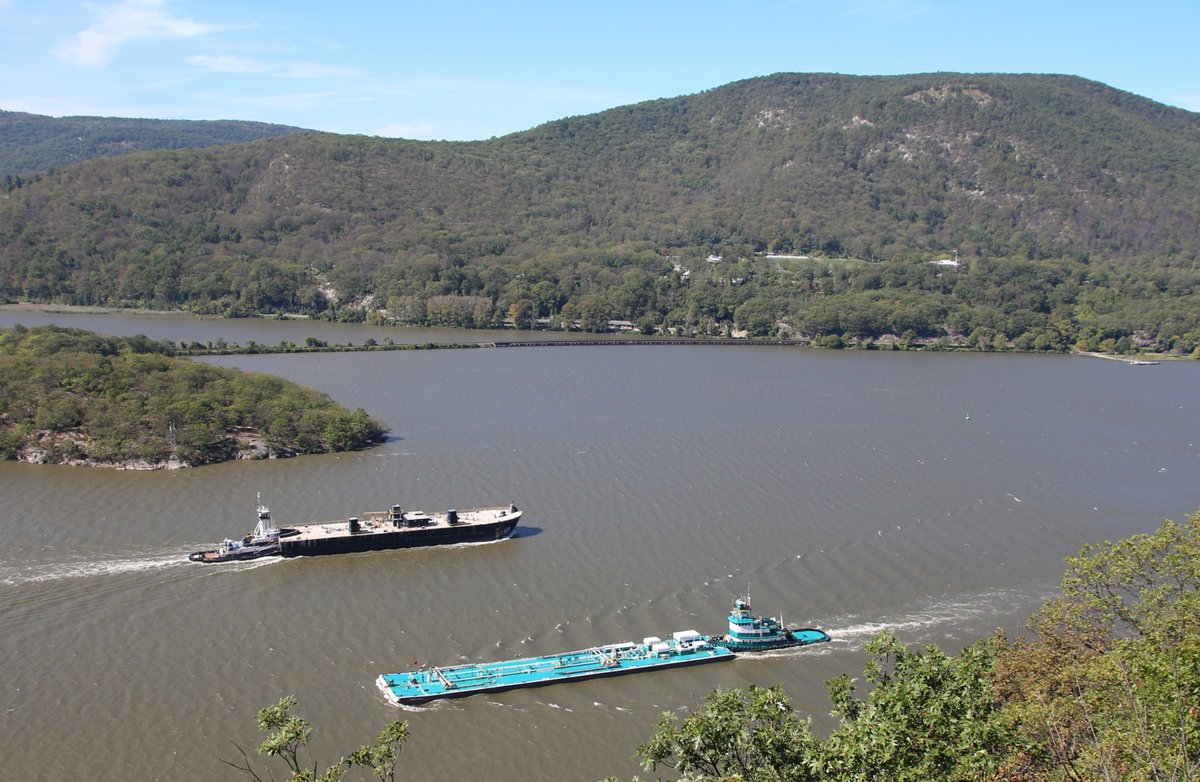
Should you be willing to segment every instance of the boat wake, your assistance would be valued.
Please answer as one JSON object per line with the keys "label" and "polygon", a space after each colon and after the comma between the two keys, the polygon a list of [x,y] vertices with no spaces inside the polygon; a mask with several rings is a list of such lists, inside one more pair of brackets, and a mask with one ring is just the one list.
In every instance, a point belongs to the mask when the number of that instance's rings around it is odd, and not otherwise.
{"label": "boat wake", "polygon": [[[981,594],[949,597],[916,607],[908,613],[890,618],[872,618],[853,615],[830,621],[827,631],[832,638],[830,646],[842,649],[859,650],[870,639],[883,632],[891,632],[906,643],[937,643],[978,638],[990,634],[998,625],[1024,621],[1041,602],[1052,595],[1054,591],[999,589]],[[798,650],[782,650],[786,655]]]}
{"label": "boat wake", "polygon": [[[168,571],[176,568],[195,567],[178,549],[169,553],[149,553],[142,555],[102,557],[50,563],[14,564],[0,563],[0,586],[19,586],[69,580]],[[247,570],[280,560],[276,557],[268,557],[255,560],[224,565],[220,570],[227,572],[231,570]],[[210,568],[207,572],[215,572]]]}

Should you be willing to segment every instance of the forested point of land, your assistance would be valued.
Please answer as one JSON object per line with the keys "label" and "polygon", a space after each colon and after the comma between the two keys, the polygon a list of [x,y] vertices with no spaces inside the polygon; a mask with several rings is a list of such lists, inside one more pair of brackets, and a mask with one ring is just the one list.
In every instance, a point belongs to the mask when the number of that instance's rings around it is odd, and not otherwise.
{"label": "forested point of land", "polygon": [[176,357],[173,344],[141,337],[113,337],[53,326],[17,327],[0,330],[0,459],[54,463],[138,467],[194,466],[237,458],[271,458],[363,448],[383,440],[387,429],[362,410],[348,411],[322,393],[275,377],[213,366]]}
{"label": "forested point of land", "polygon": [[438,327],[609,330],[614,322],[656,335],[801,338],[823,346],[949,346],[966,348],[1200,355],[1200,115],[1069,76],[942,73],[883,77],[783,73],[555,122],[484,142],[429,142],[309,133],[201,149],[176,149],[96,159],[5,180],[0,190],[0,300],[184,310],[232,317],[287,313],[328,319]]}

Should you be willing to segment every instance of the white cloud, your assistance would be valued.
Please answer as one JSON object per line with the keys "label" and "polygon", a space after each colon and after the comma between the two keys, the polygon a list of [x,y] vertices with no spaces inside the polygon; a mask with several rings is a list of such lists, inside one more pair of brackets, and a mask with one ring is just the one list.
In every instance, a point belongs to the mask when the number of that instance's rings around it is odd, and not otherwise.
{"label": "white cloud", "polygon": [[324,65],[319,63],[305,62],[286,62],[275,65],[272,72],[290,78],[308,79],[323,78],[345,78],[359,75],[359,71],[352,69]]}
{"label": "white cloud", "polygon": [[383,137],[430,140],[434,132],[434,124],[427,122],[413,124],[393,123],[376,130],[374,135]]}
{"label": "white cloud", "polygon": [[1200,95],[1196,94],[1177,94],[1167,98],[1166,102],[1176,106],[1182,108],[1195,112],[1200,112]]}
{"label": "white cloud", "polygon": [[66,61],[91,66],[102,65],[109,61],[123,45],[136,41],[195,37],[217,30],[216,26],[195,21],[189,18],[173,18],[166,13],[167,0],[125,0],[102,10],[99,20],[92,26],[79,32],[73,40],[64,43],[54,49],[53,54]]}
{"label": "white cloud", "polygon": [[202,68],[206,71],[216,71],[222,73],[265,73],[271,70],[271,66],[257,60],[248,60],[244,58],[232,58],[232,56],[214,56],[199,55],[184,59],[187,63]]}
{"label": "white cloud", "polygon": [[916,0],[865,0],[848,9],[851,13],[864,17],[868,17],[878,23],[891,23],[903,21],[930,12],[932,9],[929,3]]}
{"label": "white cloud", "polygon": [[0,102],[5,110],[55,117],[77,116],[116,117],[132,117],[193,119],[200,118],[174,103],[127,103],[111,100],[105,95],[74,96],[34,96],[4,97]]}
{"label": "white cloud", "polygon": [[259,60],[228,56],[194,56],[186,59],[188,63],[208,70],[226,73],[261,74],[300,79],[335,78],[346,78],[358,75],[358,71],[309,62],[293,61],[275,63]]}
{"label": "white cloud", "polygon": [[269,71],[271,66],[263,62],[249,59],[229,56],[192,56],[184,60],[189,63],[207,70],[228,73],[240,73],[261,74]]}
{"label": "white cloud", "polygon": [[321,109],[329,105],[330,101],[340,97],[338,93],[330,92],[311,92],[307,93],[278,93],[258,95],[245,95],[234,98],[232,103],[242,107],[259,110],[298,111],[311,111]]}

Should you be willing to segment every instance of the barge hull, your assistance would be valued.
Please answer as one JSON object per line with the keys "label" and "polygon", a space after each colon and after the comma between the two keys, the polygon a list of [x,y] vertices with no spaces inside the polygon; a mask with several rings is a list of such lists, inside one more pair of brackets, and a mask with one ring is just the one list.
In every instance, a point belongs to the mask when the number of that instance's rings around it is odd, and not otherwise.
{"label": "barge hull", "polygon": [[375,682],[386,698],[393,705],[423,703],[437,699],[454,698],[641,672],[696,665],[734,659],[736,655],[728,649],[708,643],[707,639],[691,631],[680,631],[687,639],[663,642],[654,637],[638,645],[632,642],[544,656],[486,663],[471,663],[446,667],[424,667],[414,671],[380,675]]}
{"label": "barge hull", "polygon": [[518,522],[517,517],[489,524],[477,524],[457,526],[443,526],[398,530],[392,532],[360,533],[318,538],[297,537],[280,541],[279,554],[284,557],[312,556],[455,544],[469,542],[485,542],[504,539],[512,535]]}
{"label": "barge hull", "polygon": [[393,688],[396,683],[392,674],[381,675],[377,680],[377,685],[383,692],[388,701],[395,705],[418,705],[435,700],[466,697],[479,694],[504,692],[512,690],[553,685],[559,683],[584,681],[597,678],[619,676],[645,671],[691,666],[734,659],[735,655],[727,650],[722,649],[715,654],[664,661],[657,664],[634,667],[629,666],[583,671],[551,678],[527,681],[500,682],[468,688],[446,690],[442,692],[420,695],[396,695]]}
{"label": "barge hull", "polygon": [[326,555],[500,540],[512,535],[523,514],[514,504],[431,513],[403,510],[400,505],[393,505],[390,510],[369,512],[365,516],[333,521],[308,523],[279,528],[270,525],[270,511],[260,500],[257,507],[258,521],[254,531],[240,540],[227,539],[216,549],[194,552],[187,557],[193,562],[210,563],[239,561],[268,556],[294,557]]}

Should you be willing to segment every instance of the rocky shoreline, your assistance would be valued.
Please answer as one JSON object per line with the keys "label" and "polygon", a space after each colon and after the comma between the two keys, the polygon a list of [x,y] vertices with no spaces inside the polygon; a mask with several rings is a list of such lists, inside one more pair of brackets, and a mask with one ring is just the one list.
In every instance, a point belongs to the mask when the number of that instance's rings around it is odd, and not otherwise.
{"label": "rocky shoreline", "polygon": [[198,463],[181,460],[174,456],[158,461],[135,459],[109,461],[88,457],[89,441],[82,432],[53,432],[44,430],[37,433],[36,443],[25,445],[16,455],[16,461],[32,464],[55,464],[67,466],[81,466],[140,471],[183,469],[228,461],[291,458],[299,454],[295,451],[270,447],[257,430],[242,428],[229,431],[228,438],[213,450],[222,457]]}

